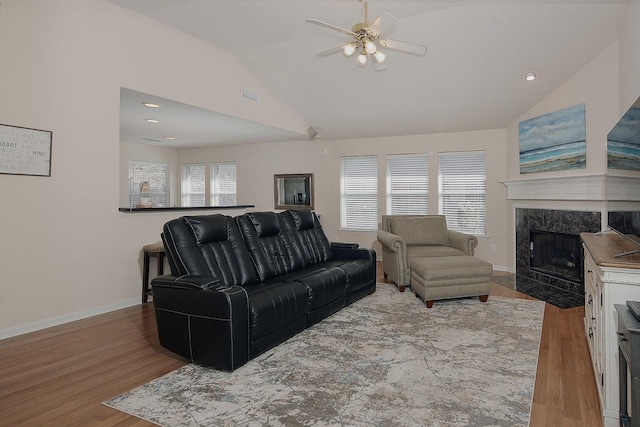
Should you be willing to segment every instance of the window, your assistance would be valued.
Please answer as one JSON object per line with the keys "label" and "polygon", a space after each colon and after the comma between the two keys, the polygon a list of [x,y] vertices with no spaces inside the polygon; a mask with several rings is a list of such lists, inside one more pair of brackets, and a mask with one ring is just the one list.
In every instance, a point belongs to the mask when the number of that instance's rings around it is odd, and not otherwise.
{"label": "window", "polygon": [[376,230],[378,226],[378,179],[377,156],[354,156],[352,157],[342,157],[341,162],[341,228],[359,230]]}
{"label": "window", "polygon": [[486,163],[484,151],[474,151],[470,152],[450,152],[438,154],[439,164],[439,211],[446,216],[448,227],[454,230],[477,235],[486,235]]}
{"label": "window", "polygon": [[181,195],[181,206],[192,207],[205,206],[206,199],[205,194],[205,164],[188,164],[182,166]]}
{"label": "window", "polygon": [[388,215],[409,214],[428,214],[428,154],[406,154],[402,155],[387,155],[386,200],[386,211]]}
{"label": "window", "polygon": [[135,208],[140,202],[140,184],[145,181],[149,183],[151,191],[152,203],[153,207],[165,207],[170,206],[169,191],[169,163],[151,162],[144,161],[130,160],[128,164],[129,196],[129,208]]}
{"label": "window", "polygon": [[225,162],[223,163],[211,163],[211,206],[232,206],[237,204],[236,199],[236,162]]}

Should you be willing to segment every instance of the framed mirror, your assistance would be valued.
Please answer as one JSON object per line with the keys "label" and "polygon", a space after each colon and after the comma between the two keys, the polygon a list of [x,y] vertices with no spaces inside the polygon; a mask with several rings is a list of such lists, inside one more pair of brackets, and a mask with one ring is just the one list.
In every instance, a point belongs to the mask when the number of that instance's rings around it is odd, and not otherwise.
{"label": "framed mirror", "polygon": [[313,174],[276,174],[274,177],[274,209],[314,209],[313,180]]}

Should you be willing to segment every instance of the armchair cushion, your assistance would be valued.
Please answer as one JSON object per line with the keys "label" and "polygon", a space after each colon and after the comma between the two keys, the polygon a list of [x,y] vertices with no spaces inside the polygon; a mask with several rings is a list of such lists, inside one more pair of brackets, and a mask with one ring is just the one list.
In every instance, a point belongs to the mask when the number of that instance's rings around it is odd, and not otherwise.
{"label": "armchair cushion", "polygon": [[440,245],[449,246],[449,241],[445,216],[434,216],[414,217],[396,217],[391,220],[391,233],[404,237],[407,245]]}

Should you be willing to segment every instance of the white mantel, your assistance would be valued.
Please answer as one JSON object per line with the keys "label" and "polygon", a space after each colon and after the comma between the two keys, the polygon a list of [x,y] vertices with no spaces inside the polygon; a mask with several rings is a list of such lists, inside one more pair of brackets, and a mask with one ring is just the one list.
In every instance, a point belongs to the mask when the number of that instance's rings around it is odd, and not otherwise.
{"label": "white mantel", "polygon": [[547,178],[537,178],[510,180],[501,182],[507,187],[507,200],[551,200],[574,201],[621,201],[640,202],[640,176],[589,175],[576,176],[555,177]]}

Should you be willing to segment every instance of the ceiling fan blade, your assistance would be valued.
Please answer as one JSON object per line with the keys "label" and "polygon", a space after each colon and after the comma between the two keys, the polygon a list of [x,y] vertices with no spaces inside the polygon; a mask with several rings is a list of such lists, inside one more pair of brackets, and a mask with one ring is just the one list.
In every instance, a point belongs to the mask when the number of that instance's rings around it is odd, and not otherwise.
{"label": "ceiling fan blade", "polygon": [[418,56],[422,56],[426,54],[427,50],[426,46],[417,44],[388,39],[380,40],[379,41],[380,46],[395,50],[401,51],[407,53],[413,54]]}
{"label": "ceiling fan blade", "polygon": [[396,18],[392,15],[386,12],[381,13],[369,26],[369,30],[373,32],[378,34],[387,33],[394,27],[396,22]]}
{"label": "ceiling fan blade", "polygon": [[339,52],[343,51],[344,47],[344,44],[342,44],[317,52],[316,55],[322,57],[330,55]]}
{"label": "ceiling fan blade", "polygon": [[330,29],[346,34],[351,36],[355,36],[355,34],[353,31],[349,30],[330,24],[314,19],[306,19],[306,22],[321,26]]}

